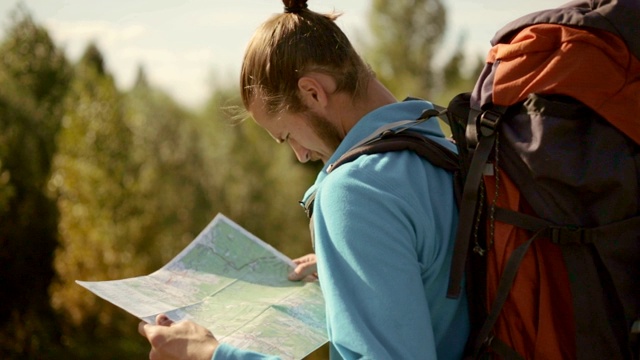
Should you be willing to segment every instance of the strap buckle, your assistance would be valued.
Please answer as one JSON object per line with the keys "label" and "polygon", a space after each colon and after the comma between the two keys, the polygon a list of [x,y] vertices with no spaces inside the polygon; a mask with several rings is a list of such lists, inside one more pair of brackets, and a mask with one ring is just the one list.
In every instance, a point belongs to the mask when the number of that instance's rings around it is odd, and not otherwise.
{"label": "strap buckle", "polygon": [[560,245],[579,244],[583,244],[590,243],[593,241],[587,236],[585,229],[579,227],[571,226],[550,226],[550,239],[552,243]]}
{"label": "strap buckle", "polygon": [[485,110],[480,116],[479,122],[480,126],[480,133],[484,136],[490,136],[494,134],[502,116],[503,115],[499,112],[491,110]]}

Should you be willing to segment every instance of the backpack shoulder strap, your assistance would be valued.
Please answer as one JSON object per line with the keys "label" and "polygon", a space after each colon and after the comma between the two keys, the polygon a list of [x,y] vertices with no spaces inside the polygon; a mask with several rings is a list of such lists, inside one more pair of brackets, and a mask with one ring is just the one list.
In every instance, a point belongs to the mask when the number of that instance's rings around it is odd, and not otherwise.
{"label": "backpack shoulder strap", "polygon": [[[454,186],[456,199],[459,203],[462,186],[458,174],[460,169],[460,165],[457,154],[431,139],[415,131],[403,129],[399,130],[386,130],[376,138],[365,143],[355,146],[342,155],[338,160],[328,166],[327,173],[330,173],[343,164],[353,161],[362,155],[408,150],[413,151],[420,156],[436,166],[444,169],[455,174],[454,179]],[[305,202],[300,202],[310,220],[313,214],[313,205],[315,198],[315,192]]]}
{"label": "backpack shoulder strap", "polygon": [[374,141],[353,148],[344,154],[327,169],[329,173],[333,171],[342,164],[347,163],[356,159],[362,155],[397,151],[410,150],[429,161],[434,165],[451,172],[456,172],[459,168],[458,158],[456,154],[450,150],[425,136],[415,131],[408,130],[400,132],[387,131]]}
{"label": "backpack shoulder strap", "polygon": [[[459,204],[462,186],[458,175],[460,167],[457,154],[427,137],[426,136],[414,131],[403,129],[399,131],[388,130],[375,139],[363,144],[355,146],[344,154],[327,168],[327,172],[330,173],[343,164],[353,161],[362,155],[408,150],[413,151],[420,156],[433,164],[450,172],[454,173],[454,194]],[[313,206],[316,194],[314,191],[306,201],[299,203],[304,209],[310,221],[311,243],[315,248],[315,243],[313,227]]]}

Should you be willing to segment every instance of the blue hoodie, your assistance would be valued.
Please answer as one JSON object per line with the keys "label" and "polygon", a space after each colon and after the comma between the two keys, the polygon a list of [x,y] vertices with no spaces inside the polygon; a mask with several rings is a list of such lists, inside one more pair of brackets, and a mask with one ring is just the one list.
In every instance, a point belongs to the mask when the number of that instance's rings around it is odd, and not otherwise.
{"label": "blue hoodie", "polygon": [[[448,299],[446,295],[457,220],[457,210],[452,188],[452,174],[434,166],[411,151],[363,155],[327,174],[327,168],[354,145],[386,124],[401,120],[417,119],[424,110],[433,107],[430,103],[418,99],[384,106],[366,115],[352,128],[305,195],[305,201],[315,192],[315,201],[313,206],[315,249],[318,260],[318,276],[326,303],[327,323],[332,359],[460,359],[469,333],[469,323],[465,293],[458,299]],[[425,134],[455,152],[455,146],[445,139],[436,120],[432,119],[410,128]],[[220,345],[213,359],[259,359],[261,355],[236,349],[228,345]]]}

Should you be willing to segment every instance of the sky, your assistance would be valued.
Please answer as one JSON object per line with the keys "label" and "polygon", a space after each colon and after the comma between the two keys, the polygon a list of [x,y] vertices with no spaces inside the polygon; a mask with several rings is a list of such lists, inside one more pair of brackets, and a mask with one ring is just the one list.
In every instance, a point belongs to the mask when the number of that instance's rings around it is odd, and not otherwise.
{"label": "sky", "polygon": [[[235,85],[239,76],[240,66],[246,45],[257,27],[271,15],[282,12],[282,1],[274,0],[113,0],[108,1],[86,0],[0,0],[0,40],[11,23],[10,13],[22,3],[37,23],[45,26],[55,43],[63,50],[70,61],[77,61],[89,43],[95,43],[104,56],[107,69],[113,74],[120,89],[126,90],[133,85],[139,66],[143,66],[150,83],[168,93],[177,101],[187,107],[197,109],[207,100],[216,84]],[[439,58],[446,59],[447,49],[452,49],[461,35],[465,34],[468,54],[485,55],[490,46],[489,41],[500,27],[514,19],[530,12],[562,5],[566,0],[442,0],[447,9],[447,30]],[[366,17],[372,0],[309,0],[309,9],[321,12],[337,11],[343,13],[337,22],[358,48],[367,37]]]}

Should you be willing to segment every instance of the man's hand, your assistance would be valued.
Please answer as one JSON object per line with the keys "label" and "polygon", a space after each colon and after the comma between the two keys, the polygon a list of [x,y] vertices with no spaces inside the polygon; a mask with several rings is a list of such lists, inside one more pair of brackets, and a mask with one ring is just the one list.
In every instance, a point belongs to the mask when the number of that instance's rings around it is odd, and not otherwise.
{"label": "man's hand", "polygon": [[219,343],[215,338],[212,333],[205,328],[189,320],[174,322],[163,314],[156,316],[156,325],[141,322],[138,327],[139,333],[148,339],[152,347],[149,356],[149,360],[176,360],[180,359],[189,360],[210,360]]}
{"label": "man's hand", "polygon": [[287,279],[294,281],[301,281],[299,280],[310,282],[317,281],[318,277],[317,275],[316,254],[309,254],[302,257],[292,260],[297,265],[295,269],[290,272]]}

